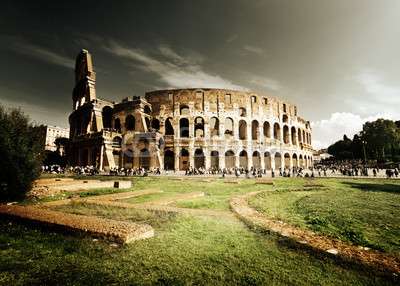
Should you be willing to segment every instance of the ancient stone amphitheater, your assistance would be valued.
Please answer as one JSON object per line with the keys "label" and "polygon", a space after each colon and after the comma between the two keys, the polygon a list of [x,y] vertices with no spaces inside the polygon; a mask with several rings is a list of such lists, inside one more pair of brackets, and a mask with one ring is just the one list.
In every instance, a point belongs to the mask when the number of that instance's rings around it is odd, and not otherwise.
{"label": "ancient stone amphitheater", "polygon": [[75,69],[76,85],[73,94],[73,111],[69,117],[71,143],[69,148],[71,165],[85,166],[92,165],[105,170],[115,166],[130,168],[142,167],[148,169],[155,167],[172,170],[185,170],[189,168],[231,168],[236,167],[270,169],[298,167],[308,167],[312,165],[311,128],[309,122],[298,117],[297,106],[287,101],[264,95],[234,90],[199,88],[154,91],[146,93],[144,97],[125,98],[120,102],[109,102],[96,98],[95,89],[95,73],[92,66],[91,55],[83,49],[77,57]]}

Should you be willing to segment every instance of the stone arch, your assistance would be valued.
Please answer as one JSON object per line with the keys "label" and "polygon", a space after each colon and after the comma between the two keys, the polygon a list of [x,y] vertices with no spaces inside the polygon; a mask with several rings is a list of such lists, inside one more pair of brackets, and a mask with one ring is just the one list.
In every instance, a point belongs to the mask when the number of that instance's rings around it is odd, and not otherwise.
{"label": "stone arch", "polygon": [[270,152],[265,152],[264,155],[264,163],[265,169],[269,170],[272,169],[271,162],[271,156]]}
{"label": "stone arch", "polygon": [[261,168],[261,157],[259,152],[258,151],[254,151],[252,157],[252,161],[254,169],[255,168]]}
{"label": "stone arch", "polygon": [[199,168],[204,168],[204,165],[205,157],[204,153],[202,149],[196,149],[194,153],[194,167],[198,169]]}
{"label": "stone arch", "polygon": [[291,158],[291,157],[289,153],[285,153],[284,158],[284,165],[285,169],[288,168],[290,168]]}
{"label": "stone arch", "polygon": [[227,168],[231,168],[235,167],[235,155],[233,151],[231,150],[229,150],[225,152],[225,167]]}
{"label": "stone arch", "polygon": [[246,109],[243,107],[242,107],[238,109],[238,115],[241,117],[246,117]]}
{"label": "stone arch", "polygon": [[296,138],[297,140],[296,133],[296,129],[297,128],[293,127],[291,129],[291,141],[293,145],[297,145],[297,143]]}
{"label": "stone arch", "polygon": [[190,167],[189,162],[189,153],[186,149],[182,149],[180,153],[179,160],[179,169],[182,170],[186,170]]}
{"label": "stone arch", "polygon": [[172,118],[167,118],[165,122],[165,135],[174,135],[174,129],[171,122]]}
{"label": "stone arch", "polygon": [[118,117],[116,120],[115,118],[114,124],[114,128],[117,132],[121,132],[121,121]]}
{"label": "stone arch", "polygon": [[277,123],[275,123],[274,126],[274,138],[275,140],[279,140],[281,139],[280,136],[281,138],[280,131],[280,125]]}
{"label": "stone arch", "polygon": [[194,131],[195,137],[204,137],[204,119],[201,117],[196,117],[194,123]]}
{"label": "stone arch", "polygon": [[124,152],[124,167],[127,168],[133,168],[133,161],[134,157],[133,156],[133,151],[130,149],[126,149]]}
{"label": "stone arch", "polygon": [[136,121],[134,116],[133,115],[128,115],[130,116],[127,116],[125,121],[126,129],[129,131],[131,131],[135,130]]}
{"label": "stone arch", "polygon": [[181,118],[179,122],[180,130],[180,137],[183,138],[189,138],[189,120],[186,118]]}
{"label": "stone arch", "polygon": [[257,120],[253,120],[252,123],[252,140],[257,140],[261,139],[259,137],[259,124]]}
{"label": "stone arch", "polygon": [[263,125],[263,129],[264,137],[265,139],[269,139],[271,134],[270,133],[270,123],[267,121],[265,121]]}
{"label": "stone arch", "polygon": [[209,127],[210,125],[210,135],[211,137],[216,136],[220,135],[219,134],[220,121],[219,120],[217,117],[212,117],[210,120]]}
{"label": "stone arch", "polygon": [[242,140],[246,140],[247,136],[247,125],[246,121],[242,120],[240,120],[239,123],[239,139]]}
{"label": "stone arch", "polygon": [[146,148],[144,148],[140,150],[139,157],[139,166],[145,169],[145,170],[149,170],[150,168],[151,155],[150,151]]}
{"label": "stone arch", "polygon": [[297,131],[298,139],[298,144],[299,146],[302,141],[301,131],[300,127]]}
{"label": "stone arch", "polygon": [[106,129],[111,129],[112,125],[112,119],[114,111],[113,110],[110,106],[105,106],[104,108],[103,106],[102,112],[103,128]]}
{"label": "stone arch", "polygon": [[210,154],[211,162],[211,167],[214,168],[218,168],[219,166],[219,152],[215,150],[213,150],[213,152],[212,150]]}
{"label": "stone arch", "polygon": [[97,147],[93,149],[91,159],[92,160],[91,165],[98,169],[100,169],[100,151]]}
{"label": "stone arch", "polygon": [[174,170],[175,166],[175,156],[174,152],[170,150],[166,150],[164,154],[164,169],[167,170]]}
{"label": "stone arch", "polygon": [[248,165],[248,156],[246,151],[244,150],[240,152],[239,157],[239,167],[246,168]]}
{"label": "stone arch", "polygon": [[276,152],[274,156],[275,158],[274,157],[275,165],[275,169],[283,168],[282,167],[281,154],[278,152]]}
{"label": "stone arch", "polygon": [[293,153],[292,158],[292,165],[295,167],[297,167],[299,164],[298,158],[296,153]]}
{"label": "stone arch", "polygon": [[180,108],[180,115],[189,115],[190,111],[188,106],[184,105],[183,104]]}
{"label": "stone arch", "polygon": [[160,128],[160,121],[156,118],[154,118],[151,123],[151,125],[152,129],[157,130],[161,129]]}
{"label": "stone arch", "polygon": [[150,115],[151,114],[151,110],[149,106],[147,104],[144,108],[144,113]]}
{"label": "stone arch", "polygon": [[289,144],[290,143],[289,138],[289,129],[287,125],[284,125],[283,130],[283,140],[285,144]]}
{"label": "stone arch", "polygon": [[115,148],[121,148],[122,138],[118,136],[114,137],[113,140],[112,147]]}
{"label": "stone arch", "polygon": [[225,131],[224,133],[226,137],[233,136],[234,134],[234,122],[232,118],[228,117],[225,120]]}
{"label": "stone arch", "polygon": [[288,123],[288,117],[286,114],[282,116],[282,122],[284,123]]}

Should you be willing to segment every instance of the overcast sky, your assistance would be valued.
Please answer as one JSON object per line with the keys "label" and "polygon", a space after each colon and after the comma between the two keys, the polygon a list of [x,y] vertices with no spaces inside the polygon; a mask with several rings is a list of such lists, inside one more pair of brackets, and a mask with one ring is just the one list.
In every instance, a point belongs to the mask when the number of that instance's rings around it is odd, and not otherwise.
{"label": "overcast sky", "polygon": [[400,0],[294,0],[258,1],[254,0],[172,1],[51,1],[3,1],[0,13],[0,102],[6,106],[19,106],[38,123],[68,127],[68,116],[72,110],[72,92],[74,85],[74,61],[82,47],[90,51],[97,75],[96,90],[98,98],[116,101],[128,96],[143,95],[147,91],[170,88],[204,87],[246,90],[278,97],[297,104],[300,117],[313,123],[313,148],[326,147],[346,134],[351,137],[362,128],[362,123],[379,118],[400,119]]}

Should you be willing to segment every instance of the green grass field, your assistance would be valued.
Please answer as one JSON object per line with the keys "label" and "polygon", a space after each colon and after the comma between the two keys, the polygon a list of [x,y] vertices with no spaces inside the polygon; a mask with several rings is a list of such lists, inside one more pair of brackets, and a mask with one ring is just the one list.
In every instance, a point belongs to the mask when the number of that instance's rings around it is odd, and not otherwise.
{"label": "green grass field", "polygon": [[[342,257],[330,255],[267,232],[260,232],[249,227],[236,217],[183,214],[175,214],[78,203],[56,208],[61,211],[153,225],[155,232],[155,237],[132,244],[114,246],[109,242],[81,236],[55,232],[50,229],[29,226],[0,217],[0,285],[200,285],[384,285],[399,284],[398,278],[391,273],[382,273]],[[147,189],[163,189],[164,193],[124,200],[133,204],[195,191],[203,191],[206,196],[176,203],[178,207],[229,210],[229,200],[241,194],[256,190],[269,190],[254,198],[251,203],[272,216],[279,211],[277,216],[301,227],[311,227],[305,216],[329,219],[330,228],[339,227],[339,223],[325,214],[333,212],[357,222],[361,213],[374,217],[365,207],[369,197],[374,196],[375,205],[371,210],[378,214],[376,219],[368,219],[370,226],[365,234],[368,240],[373,242],[368,233],[378,233],[387,228],[379,220],[391,221],[392,228],[399,228],[398,214],[400,185],[391,181],[389,186],[385,180],[314,180],[327,186],[322,190],[297,191],[308,182],[304,179],[276,179],[274,186],[254,184],[254,179],[244,180],[238,185],[228,184],[221,180],[205,183],[190,179],[182,182],[163,178],[139,178],[134,181],[134,190]],[[381,244],[385,251],[396,253],[396,231],[393,239],[387,239],[385,245]],[[346,204],[341,212],[331,203],[334,198],[338,204]],[[85,193],[86,196],[105,194],[107,190]],[[352,227],[361,231],[364,226],[355,222]],[[60,198],[52,197],[51,201]],[[270,196],[277,197],[273,201]]]}

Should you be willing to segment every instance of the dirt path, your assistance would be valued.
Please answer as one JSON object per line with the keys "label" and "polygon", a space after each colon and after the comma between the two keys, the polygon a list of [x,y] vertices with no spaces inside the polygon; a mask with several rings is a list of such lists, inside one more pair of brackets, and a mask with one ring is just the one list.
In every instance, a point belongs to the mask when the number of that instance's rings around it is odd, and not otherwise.
{"label": "dirt path", "polygon": [[255,191],[239,196],[231,200],[230,204],[232,211],[236,213],[238,217],[250,224],[278,233],[283,236],[292,238],[301,243],[305,243],[313,247],[327,252],[333,254],[341,254],[369,265],[381,269],[383,268],[392,272],[400,275],[400,258],[393,255],[382,253],[378,251],[351,244],[327,237],[318,235],[310,231],[299,229],[283,222],[274,220],[256,210],[249,205],[248,200],[251,197],[263,191]]}

